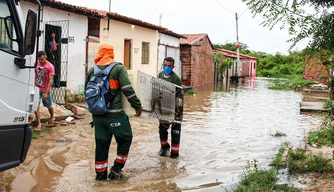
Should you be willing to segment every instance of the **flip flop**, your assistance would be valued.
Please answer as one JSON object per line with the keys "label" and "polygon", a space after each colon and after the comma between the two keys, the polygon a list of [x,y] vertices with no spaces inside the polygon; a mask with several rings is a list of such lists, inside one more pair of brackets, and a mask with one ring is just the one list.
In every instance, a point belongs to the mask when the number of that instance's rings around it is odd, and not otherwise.
{"label": "flip flop", "polygon": [[46,127],[53,127],[57,126],[57,123],[52,122],[54,123],[47,122],[46,125]]}
{"label": "flip flop", "polygon": [[41,125],[40,127],[38,127],[34,128],[34,131],[41,131],[42,129]]}

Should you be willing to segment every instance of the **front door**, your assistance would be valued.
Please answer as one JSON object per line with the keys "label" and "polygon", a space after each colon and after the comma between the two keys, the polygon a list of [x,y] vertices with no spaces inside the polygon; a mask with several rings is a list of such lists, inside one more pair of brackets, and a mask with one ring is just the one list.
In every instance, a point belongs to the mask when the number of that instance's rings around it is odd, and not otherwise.
{"label": "front door", "polygon": [[131,40],[129,40],[125,39],[124,42],[124,63],[123,63],[127,70],[130,70],[131,68]]}

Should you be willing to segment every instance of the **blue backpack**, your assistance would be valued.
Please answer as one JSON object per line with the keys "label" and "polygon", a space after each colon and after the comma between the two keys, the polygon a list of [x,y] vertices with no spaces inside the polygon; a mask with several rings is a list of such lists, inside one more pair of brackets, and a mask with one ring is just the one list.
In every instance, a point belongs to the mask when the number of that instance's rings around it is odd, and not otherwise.
{"label": "blue backpack", "polygon": [[112,102],[115,96],[116,96],[116,92],[114,92],[110,91],[109,87],[109,79],[108,77],[110,72],[113,68],[115,66],[120,63],[114,62],[102,70],[96,65],[94,67],[94,75],[89,81],[86,86],[85,93],[85,98],[88,105],[88,108],[90,112],[94,115],[102,115],[107,113],[111,110]]}

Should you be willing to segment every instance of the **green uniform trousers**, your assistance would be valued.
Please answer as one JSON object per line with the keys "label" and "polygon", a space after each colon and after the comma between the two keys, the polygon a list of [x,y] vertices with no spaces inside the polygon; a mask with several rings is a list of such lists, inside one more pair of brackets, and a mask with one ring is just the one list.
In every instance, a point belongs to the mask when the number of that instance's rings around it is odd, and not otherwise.
{"label": "green uniform trousers", "polygon": [[123,168],[126,162],[131,144],[132,140],[132,131],[128,117],[125,113],[124,115],[120,116],[121,117],[108,118],[101,116],[93,116],[93,122],[95,130],[95,141],[96,145],[95,156],[95,166],[96,174],[102,176],[107,175],[108,163],[108,155],[112,137],[114,134],[117,144],[117,154],[116,158],[114,162],[114,168],[120,170]]}

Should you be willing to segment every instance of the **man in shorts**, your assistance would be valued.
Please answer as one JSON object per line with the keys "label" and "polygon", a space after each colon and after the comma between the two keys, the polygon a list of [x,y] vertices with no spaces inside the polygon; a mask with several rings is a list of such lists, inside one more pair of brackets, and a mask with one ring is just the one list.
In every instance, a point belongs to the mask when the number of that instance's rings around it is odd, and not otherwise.
{"label": "man in shorts", "polygon": [[[38,61],[37,65],[35,69],[35,86],[39,88],[39,103],[40,103],[42,99],[43,106],[44,106],[48,108],[50,115],[50,119],[47,124],[47,126],[53,127],[54,125],[53,121],[54,117],[54,110],[52,106],[52,96],[51,94],[53,78],[55,74],[54,67],[51,63],[47,61],[47,57],[45,52],[43,51],[39,51],[38,54]],[[35,130],[41,130],[40,112],[40,108],[38,104],[37,112],[36,110],[35,112],[37,123]]]}

